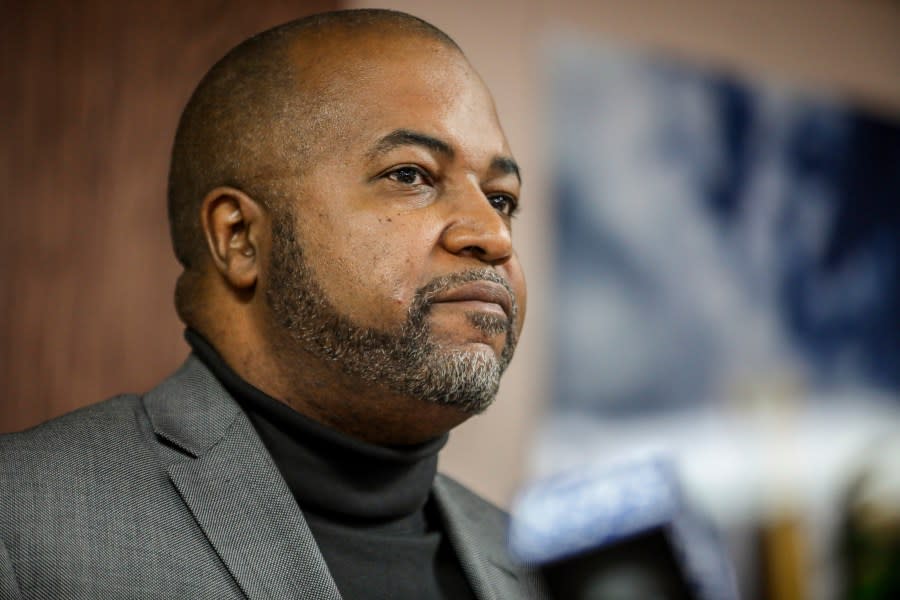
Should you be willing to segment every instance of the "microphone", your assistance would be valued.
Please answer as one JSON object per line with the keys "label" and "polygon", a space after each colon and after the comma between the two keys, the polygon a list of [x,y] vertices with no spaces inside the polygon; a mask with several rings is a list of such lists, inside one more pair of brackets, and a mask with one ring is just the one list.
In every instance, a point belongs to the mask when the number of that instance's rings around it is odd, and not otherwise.
{"label": "microphone", "polygon": [[532,486],[519,496],[513,506],[510,533],[510,552],[520,562],[536,566],[541,570],[552,596],[558,600],[737,600],[738,594],[733,568],[722,543],[711,527],[688,509],[684,501],[672,463],[660,456],[602,467],[594,467],[556,476]]}

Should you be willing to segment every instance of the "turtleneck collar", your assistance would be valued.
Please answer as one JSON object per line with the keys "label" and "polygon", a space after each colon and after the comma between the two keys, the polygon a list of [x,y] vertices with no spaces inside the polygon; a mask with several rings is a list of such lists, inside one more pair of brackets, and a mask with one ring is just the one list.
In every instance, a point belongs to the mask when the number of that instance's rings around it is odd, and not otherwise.
{"label": "turtleneck collar", "polygon": [[184,336],[195,353],[217,378],[247,414],[303,511],[328,520],[361,526],[378,526],[423,527],[422,510],[428,498],[437,468],[438,453],[447,441],[447,434],[421,444],[397,447],[378,446],[350,437],[310,419],[250,384],[229,367],[215,349],[196,331],[187,329]]}

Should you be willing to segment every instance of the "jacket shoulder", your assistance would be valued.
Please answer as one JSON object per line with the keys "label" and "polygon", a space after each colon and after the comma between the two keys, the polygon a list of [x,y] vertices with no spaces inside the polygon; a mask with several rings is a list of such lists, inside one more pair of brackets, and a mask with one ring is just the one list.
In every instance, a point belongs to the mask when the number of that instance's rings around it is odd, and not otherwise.
{"label": "jacket shoulder", "polygon": [[142,410],[140,396],[129,394],[122,394],[98,403],[81,408],[22,431],[0,435],[0,464],[25,458],[32,452],[40,450],[43,459],[59,450],[69,450],[70,455],[80,448],[95,445],[109,438],[120,438],[123,430],[132,429],[141,419]]}
{"label": "jacket shoulder", "polygon": [[[237,585],[214,551],[172,481],[167,470],[178,461],[190,460],[156,433],[148,404],[150,393],[140,396],[124,394],[70,413],[23,432],[0,436],[0,546],[5,546],[7,558],[6,579],[14,577],[26,597],[45,598],[228,598],[240,596]],[[178,391],[169,384],[166,396],[157,399],[157,413],[191,390]],[[4,566],[0,563],[0,599],[4,598]]]}
{"label": "jacket shoulder", "polygon": [[63,494],[92,489],[100,478],[107,476],[114,467],[133,459],[138,448],[146,448],[146,440],[151,434],[139,395],[121,395],[99,403],[77,410],[21,432],[0,435],[0,502],[9,513],[17,506],[22,507],[42,505]]}

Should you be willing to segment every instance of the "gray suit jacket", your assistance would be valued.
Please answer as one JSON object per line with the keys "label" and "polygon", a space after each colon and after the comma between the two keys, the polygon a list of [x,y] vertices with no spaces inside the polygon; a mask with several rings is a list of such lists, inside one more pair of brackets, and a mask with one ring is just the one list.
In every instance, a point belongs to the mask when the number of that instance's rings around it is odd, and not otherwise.
{"label": "gray suit jacket", "polygon": [[[0,600],[65,598],[92,599],[152,598],[217,599],[337,599],[341,597],[297,504],[246,416],[198,359],[190,356],[179,371],[145,396],[123,395],[69,414],[22,433],[0,436]],[[506,514],[440,474],[434,484],[434,495],[445,522],[446,531],[478,599],[522,599],[543,597],[535,574],[512,563],[506,555]]]}

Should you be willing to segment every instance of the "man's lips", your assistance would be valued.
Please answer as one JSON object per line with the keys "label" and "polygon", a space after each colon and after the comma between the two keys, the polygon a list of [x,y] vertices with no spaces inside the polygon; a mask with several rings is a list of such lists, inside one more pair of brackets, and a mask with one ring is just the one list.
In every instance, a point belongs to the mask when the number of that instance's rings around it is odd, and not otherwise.
{"label": "man's lips", "polygon": [[479,302],[490,304],[499,305],[507,317],[511,319],[513,302],[510,294],[504,286],[490,281],[479,280],[464,284],[441,291],[434,295],[430,302],[435,303],[470,302]]}

